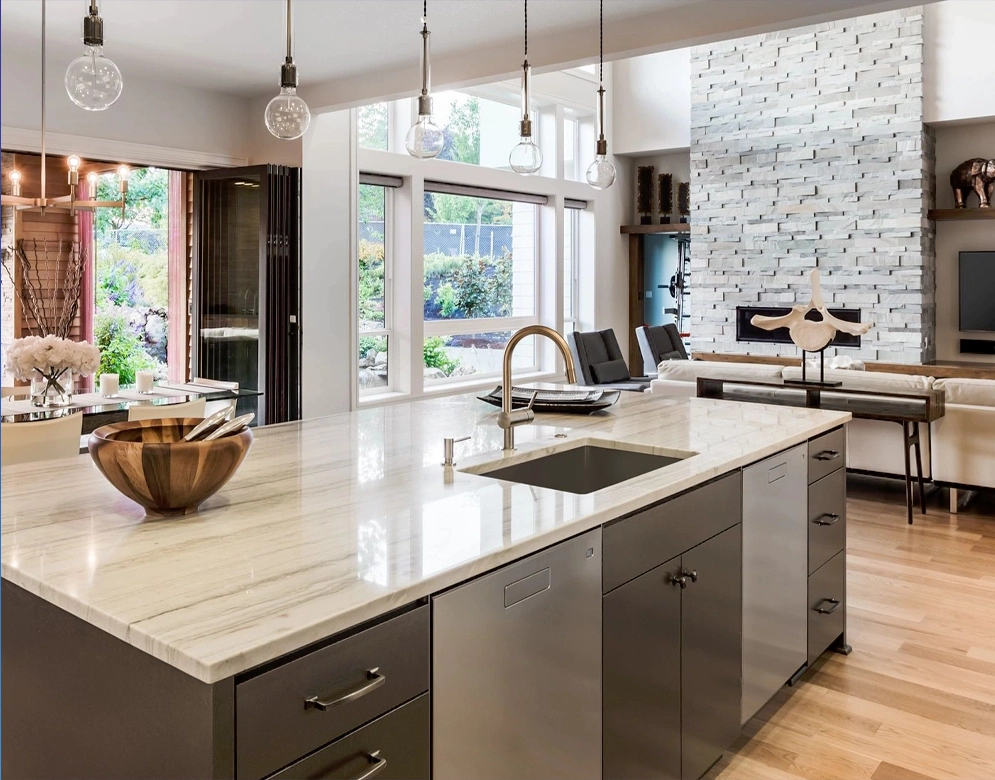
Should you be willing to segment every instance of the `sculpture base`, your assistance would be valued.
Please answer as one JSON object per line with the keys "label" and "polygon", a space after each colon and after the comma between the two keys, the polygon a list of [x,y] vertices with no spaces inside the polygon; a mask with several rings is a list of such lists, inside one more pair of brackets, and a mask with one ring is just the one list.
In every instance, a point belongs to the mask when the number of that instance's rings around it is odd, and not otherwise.
{"label": "sculpture base", "polygon": [[786,379],[782,380],[784,385],[806,387],[825,388],[840,387],[843,383],[840,381],[829,381],[809,380],[797,379],[799,380]]}

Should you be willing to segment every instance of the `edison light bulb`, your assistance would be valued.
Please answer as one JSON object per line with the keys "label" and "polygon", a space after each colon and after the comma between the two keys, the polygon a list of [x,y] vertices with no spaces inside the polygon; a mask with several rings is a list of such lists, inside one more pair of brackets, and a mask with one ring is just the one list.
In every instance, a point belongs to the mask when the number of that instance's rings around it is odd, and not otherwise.
{"label": "edison light bulb", "polygon": [[77,172],[81,164],[81,158],[75,154],[71,155],[67,158],[67,163],[70,171]]}
{"label": "edison light bulb", "polygon": [[121,73],[116,64],[102,54],[102,45],[86,45],[84,55],[74,60],[68,67],[65,77],[65,85],[70,98],[77,105],[86,110],[93,111],[105,110],[117,101],[123,91],[123,81]]}
{"label": "edison light bulb", "polygon": [[11,194],[16,197],[19,197],[21,193],[20,186],[22,175],[18,170],[15,169],[10,171],[9,176],[9,180],[11,184],[12,193]]}
{"label": "edison light bulb", "polygon": [[605,155],[597,155],[594,161],[588,168],[586,174],[586,179],[589,185],[598,190],[603,190],[608,188],[614,183],[617,174],[615,166],[609,161]]}
{"label": "edison light bulb", "polygon": [[97,173],[92,171],[85,176],[89,186],[89,195],[90,199],[95,200],[97,196],[99,177]]}
{"label": "edison light bulb", "polygon": [[523,136],[519,144],[514,147],[509,157],[509,164],[515,172],[524,175],[531,175],[537,172],[541,166],[543,158],[539,147],[535,144],[530,136]]}
{"label": "edison light bulb", "polygon": [[265,113],[265,124],[270,133],[281,140],[293,140],[301,137],[309,127],[311,117],[309,109],[305,101],[297,95],[296,87],[281,87],[281,92],[268,103]]}
{"label": "edison light bulb", "polygon": [[442,151],[445,144],[444,133],[431,121],[432,117],[428,115],[420,115],[417,121],[409,130],[405,139],[405,146],[408,153],[414,157],[421,159],[428,159],[437,157]]}
{"label": "edison light bulb", "polygon": [[128,190],[128,185],[130,173],[130,168],[126,165],[122,165],[117,168],[117,173],[119,180],[120,191],[122,195],[126,194]]}

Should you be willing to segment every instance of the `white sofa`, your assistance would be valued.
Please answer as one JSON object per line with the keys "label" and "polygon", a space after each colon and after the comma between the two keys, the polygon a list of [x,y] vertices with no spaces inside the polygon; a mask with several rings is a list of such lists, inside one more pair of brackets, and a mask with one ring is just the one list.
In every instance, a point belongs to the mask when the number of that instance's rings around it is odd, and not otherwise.
{"label": "white sofa", "polygon": [[[995,488],[995,382],[987,379],[937,379],[933,387],[945,392],[945,416],[931,424],[933,447],[932,461],[933,478],[936,482],[963,487]],[[956,512],[956,490],[951,497],[951,510]]]}
{"label": "white sofa", "polygon": [[[844,370],[826,370],[826,378],[844,381],[852,388],[869,390],[940,389],[945,391],[946,416],[928,426],[921,426],[923,468],[924,476],[939,483],[964,487],[995,488],[995,381],[975,379],[940,379],[891,373]],[[696,395],[696,381],[699,376],[739,379],[800,378],[802,369],[763,364],[698,361],[665,361],[658,366],[658,378],[652,382],[647,392],[673,397],[692,397]],[[847,468],[904,477],[904,442],[901,426],[891,422],[857,419],[848,426]]]}

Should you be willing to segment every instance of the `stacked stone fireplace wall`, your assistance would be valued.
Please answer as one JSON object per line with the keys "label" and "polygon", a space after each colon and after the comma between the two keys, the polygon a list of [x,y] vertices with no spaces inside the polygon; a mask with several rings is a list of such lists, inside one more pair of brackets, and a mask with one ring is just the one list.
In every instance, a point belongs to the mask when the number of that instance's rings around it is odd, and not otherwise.
{"label": "stacked stone fireplace wall", "polygon": [[695,351],[798,355],[795,346],[736,342],[735,313],[737,305],[789,306],[809,300],[809,273],[818,267],[829,307],[861,308],[863,320],[873,323],[860,348],[843,352],[862,359],[922,363],[933,358],[935,339],[935,235],[925,212],[932,206],[935,158],[933,133],[923,122],[923,14],[920,7],[694,47],[692,51],[691,164],[692,235],[691,316],[692,347]]}

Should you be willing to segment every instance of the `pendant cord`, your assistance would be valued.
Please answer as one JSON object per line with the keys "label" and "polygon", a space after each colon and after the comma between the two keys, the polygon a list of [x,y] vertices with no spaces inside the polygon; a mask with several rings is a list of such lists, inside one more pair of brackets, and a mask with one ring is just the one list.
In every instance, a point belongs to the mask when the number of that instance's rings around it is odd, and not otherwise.
{"label": "pendant cord", "polygon": [[287,0],[286,5],[287,42],[287,62],[292,61],[293,57],[292,48],[292,13],[291,4],[292,0]]}
{"label": "pendant cord", "polygon": [[603,42],[604,38],[603,27],[603,4],[604,0],[601,0],[600,5],[599,34],[599,84],[603,87]]}
{"label": "pendant cord", "polygon": [[524,52],[526,61],[528,57],[528,0],[524,0]]}
{"label": "pendant cord", "polygon": [[47,0],[42,0],[42,25],[41,48],[41,168],[40,176],[41,180],[41,201],[45,203],[46,193],[46,96],[46,15]]}
{"label": "pendant cord", "polygon": [[424,0],[423,5],[423,22],[427,24],[427,0]]}

